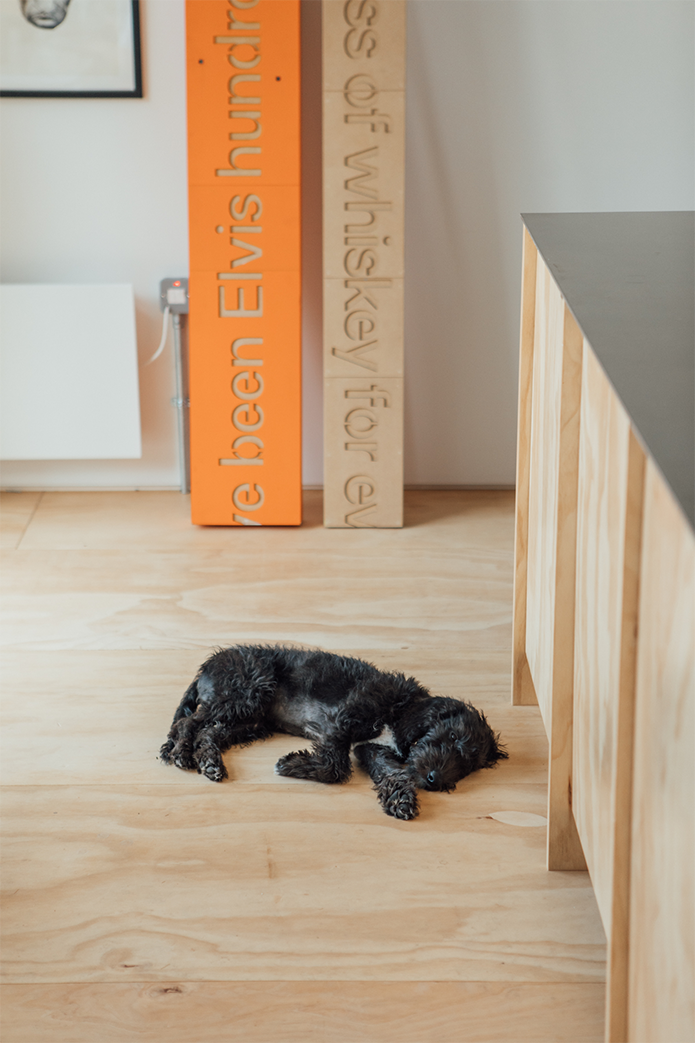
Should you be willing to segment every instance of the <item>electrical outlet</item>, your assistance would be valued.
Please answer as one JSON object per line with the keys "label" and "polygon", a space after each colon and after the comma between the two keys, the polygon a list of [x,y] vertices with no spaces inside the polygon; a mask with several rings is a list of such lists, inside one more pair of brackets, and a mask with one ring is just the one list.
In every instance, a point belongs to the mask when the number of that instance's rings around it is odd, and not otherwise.
{"label": "electrical outlet", "polygon": [[162,311],[168,306],[171,312],[175,314],[187,314],[189,310],[188,278],[167,278],[160,281],[160,307]]}

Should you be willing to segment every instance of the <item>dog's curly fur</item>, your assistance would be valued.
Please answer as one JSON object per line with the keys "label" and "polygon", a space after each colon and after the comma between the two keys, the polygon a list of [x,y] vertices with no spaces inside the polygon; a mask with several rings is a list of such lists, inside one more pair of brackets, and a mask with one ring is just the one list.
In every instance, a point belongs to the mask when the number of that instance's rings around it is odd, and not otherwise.
{"label": "dog's curly fur", "polygon": [[[416,680],[395,672],[388,674],[361,660],[322,652],[271,646],[239,646],[218,651],[204,663],[177,708],[167,741],[161,748],[161,759],[182,769],[196,770],[217,783],[228,777],[221,754],[234,745],[245,745],[278,732],[310,738],[314,748],[288,754],[277,761],[276,770],[281,775],[329,783],[344,783],[351,775],[350,749],[353,745],[358,763],[370,775],[385,813],[401,819],[413,819],[418,813],[417,789],[451,791],[462,778],[481,768],[491,767],[507,754],[483,714],[470,704],[452,698],[434,697]],[[392,732],[391,747],[374,741],[387,727]]]}

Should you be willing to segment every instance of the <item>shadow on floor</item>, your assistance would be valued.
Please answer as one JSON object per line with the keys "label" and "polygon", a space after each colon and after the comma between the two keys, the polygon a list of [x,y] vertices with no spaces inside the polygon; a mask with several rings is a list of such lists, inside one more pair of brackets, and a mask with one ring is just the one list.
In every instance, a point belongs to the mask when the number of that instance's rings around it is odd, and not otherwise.
{"label": "shadow on floor", "polygon": [[462,517],[491,503],[508,499],[513,505],[514,497],[514,490],[455,490],[406,490],[404,501],[404,527],[411,528],[439,521]]}
{"label": "shadow on floor", "polygon": [[[438,490],[406,490],[404,494],[404,528],[411,528],[446,519],[461,517],[493,501],[500,502],[500,498],[508,498],[513,504],[514,490],[480,489],[463,490],[459,489]],[[303,528],[314,528],[323,526],[323,490],[303,490]]]}

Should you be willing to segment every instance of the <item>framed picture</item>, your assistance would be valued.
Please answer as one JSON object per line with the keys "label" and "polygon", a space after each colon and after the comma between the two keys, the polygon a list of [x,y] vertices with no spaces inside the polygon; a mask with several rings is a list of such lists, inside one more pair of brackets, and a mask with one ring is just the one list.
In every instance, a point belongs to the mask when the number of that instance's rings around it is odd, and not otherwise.
{"label": "framed picture", "polygon": [[142,98],[142,88],[138,0],[0,0],[0,97],[99,97]]}

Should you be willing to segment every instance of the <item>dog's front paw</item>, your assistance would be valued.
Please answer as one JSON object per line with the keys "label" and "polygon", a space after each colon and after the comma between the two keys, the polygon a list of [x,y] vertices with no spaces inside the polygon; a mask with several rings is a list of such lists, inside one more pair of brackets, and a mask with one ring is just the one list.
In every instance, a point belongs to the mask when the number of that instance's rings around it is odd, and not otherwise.
{"label": "dog's front paw", "polygon": [[224,765],[221,760],[217,760],[210,757],[200,759],[197,768],[198,772],[213,782],[221,782],[228,778],[228,773]]}
{"label": "dog's front paw", "polygon": [[378,788],[378,798],[386,814],[402,820],[412,820],[420,813],[415,789],[409,780],[391,776],[383,780]]}
{"label": "dog's front paw", "polygon": [[282,757],[276,762],[275,769],[276,773],[281,776],[299,778],[306,778],[311,777],[308,773],[310,770],[309,764],[310,752],[306,750],[290,753]]}

